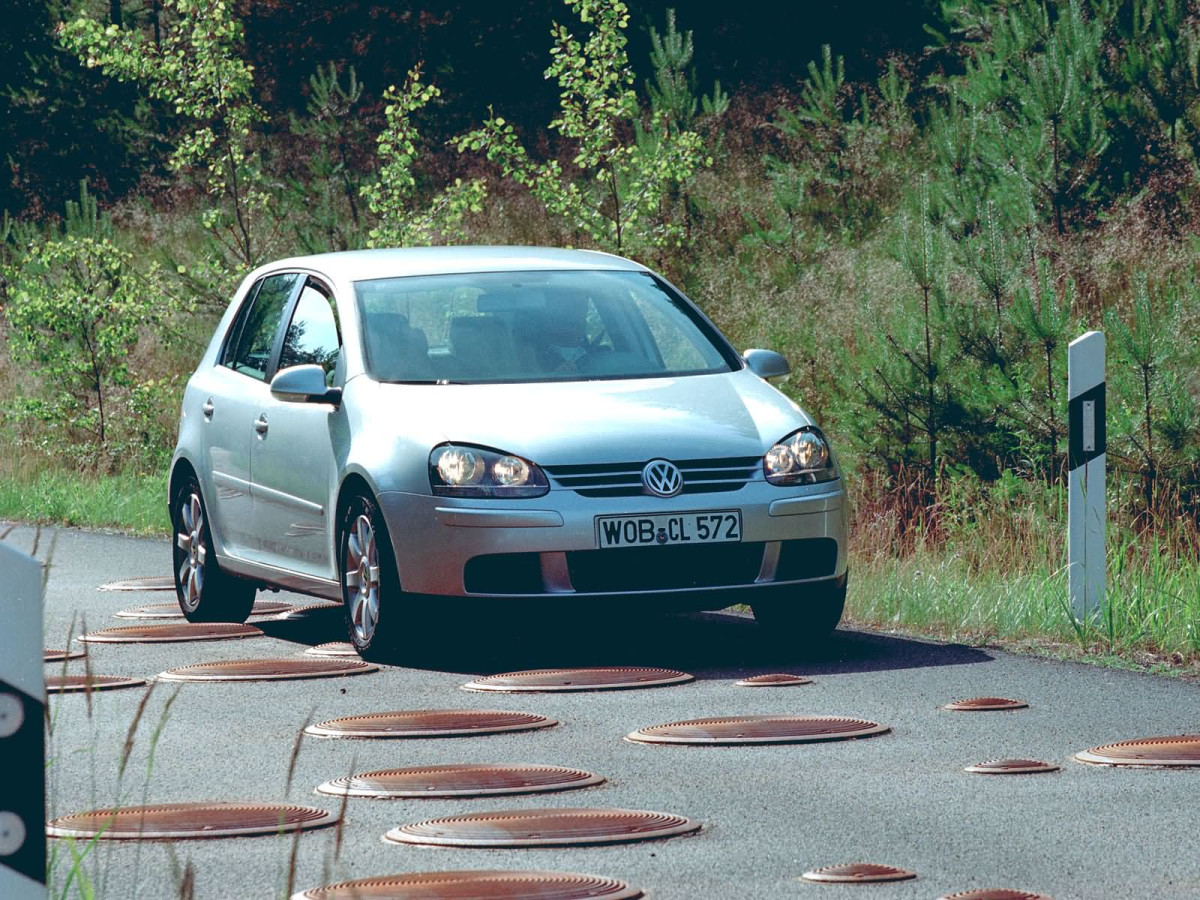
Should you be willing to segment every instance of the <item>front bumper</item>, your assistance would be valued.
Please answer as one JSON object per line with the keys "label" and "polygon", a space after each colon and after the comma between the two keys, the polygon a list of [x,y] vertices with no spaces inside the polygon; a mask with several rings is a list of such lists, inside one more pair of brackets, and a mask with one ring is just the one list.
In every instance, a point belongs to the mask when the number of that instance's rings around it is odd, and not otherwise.
{"label": "front bumper", "polygon": [[[838,579],[846,573],[847,508],[841,480],[786,489],[754,481],[735,491],[681,495],[667,500],[648,496],[597,499],[584,497],[569,489],[556,489],[539,498],[521,501],[469,500],[399,492],[382,492],[378,498],[388,525],[403,590],[417,594],[512,599],[592,598],[614,600],[633,595],[666,608],[717,609],[735,602],[750,602],[755,593],[778,593],[780,586]],[[737,543],[598,550],[595,519],[600,516],[655,514],[740,509],[743,541]]]}

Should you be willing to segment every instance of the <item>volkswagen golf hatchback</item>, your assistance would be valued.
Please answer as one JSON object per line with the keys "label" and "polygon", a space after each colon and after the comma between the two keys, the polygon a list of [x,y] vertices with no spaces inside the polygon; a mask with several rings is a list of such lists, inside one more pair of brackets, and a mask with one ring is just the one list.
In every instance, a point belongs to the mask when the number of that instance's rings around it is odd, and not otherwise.
{"label": "volkswagen golf hatchback", "polygon": [[828,441],[808,415],[764,379],[788,374],[783,358],[763,349],[738,353],[696,306],[662,278],[636,262],[598,252],[514,247],[459,247],[348,252],[289,259],[261,267],[243,282],[187,386],[169,484],[174,569],[180,606],[190,621],[244,621],[259,588],[284,588],[343,603],[349,638],[361,654],[401,644],[416,620],[472,601],[517,614],[535,602],[565,609],[715,610],[741,601],[776,635],[802,640],[825,636],[840,620],[846,589],[846,505],[840,473]]}

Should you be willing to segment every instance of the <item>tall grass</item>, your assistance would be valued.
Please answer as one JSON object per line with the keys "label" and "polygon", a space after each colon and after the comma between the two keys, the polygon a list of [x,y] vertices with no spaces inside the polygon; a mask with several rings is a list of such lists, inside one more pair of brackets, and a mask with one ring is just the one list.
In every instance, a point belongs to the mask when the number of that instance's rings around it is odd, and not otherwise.
{"label": "tall grass", "polygon": [[1080,652],[1177,665],[1200,662],[1200,566],[1195,525],[1183,521],[1146,527],[1117,502],[1111,512],[1108,535],[1108,586],[1106,603],[1095,621],[1077,621],[1069,606],[1065,549],[1066,527],[1066,486],[1005,479],[991,486],[964,477],[945,481],[936,519],[905,515],[901,499],[872,489],[860,498],[852,540],[852,583],[847,616],[860,623],[976,642],[1073,645]]}
{"label": "tall grass", "polygon": [[100,528],[111,528],[141,535],[169,533],[170,525],[167,509],[167,473],[107,475],[39,467],[35,468],[0,464],[0,519]]}

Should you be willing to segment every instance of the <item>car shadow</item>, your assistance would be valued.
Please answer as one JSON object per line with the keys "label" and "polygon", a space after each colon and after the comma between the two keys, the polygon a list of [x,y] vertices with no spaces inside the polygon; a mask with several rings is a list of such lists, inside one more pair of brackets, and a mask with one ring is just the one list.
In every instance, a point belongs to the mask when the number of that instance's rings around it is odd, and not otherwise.
{"label": "car shadow", "polygon": [[[984,651],[957,644],[945,644],[841,628],[815,649],[772,639],[748,615],[725,611],[668,615],[645,615],[609,618],[527,614],[518,617],[476,616],[448,617],[415,627],[411,642],[376,658],[381,664],[467,674],[486,674],[519,670],[600,666],[651,666],[681,669],[703,679],[725,679],[784,672],[804,675],[855,673],[983,663],[994,658]],[[294,620],[256,622],[271,637],[309,645],[345,639],[339,612],[325,612]]]}

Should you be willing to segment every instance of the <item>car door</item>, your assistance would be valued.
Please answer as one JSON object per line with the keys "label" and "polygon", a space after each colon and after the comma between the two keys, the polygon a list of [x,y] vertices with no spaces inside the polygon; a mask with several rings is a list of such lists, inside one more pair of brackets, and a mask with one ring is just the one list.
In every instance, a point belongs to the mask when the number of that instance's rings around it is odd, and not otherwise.
{"label": "car door", "polygon": [[251,473],[251,454],[255,433],[255,418],[269,393],[267,374],[284,314],[304,279],[297,272],[267,276],[251,289],[231,328],[217,366],[207,373],[198,398],[205,423],[205,455],[212,488],[205,499],[216,535],[224,551],[243,558],[254,558],[260,549],[260,538],[252,520]]}
{"label": "car door", "polygon": [[[256,397],[258,430],[253,442],[251,466],[253,518],[265,544],[263,561],[280,568],[326,579],[336,578],[333,544],[332,510],[328,509],[336,478],[335,451],[344,443],[347,429],[341,409],[329,403],[306,403],[280,400],[269,393]],[[342,375],[340,333],[332,291],[310,276],[293,302],[286,330],[280,344],[276,372],[298,365],[320,365],[325,371],[328,386],[339,386]]]}

